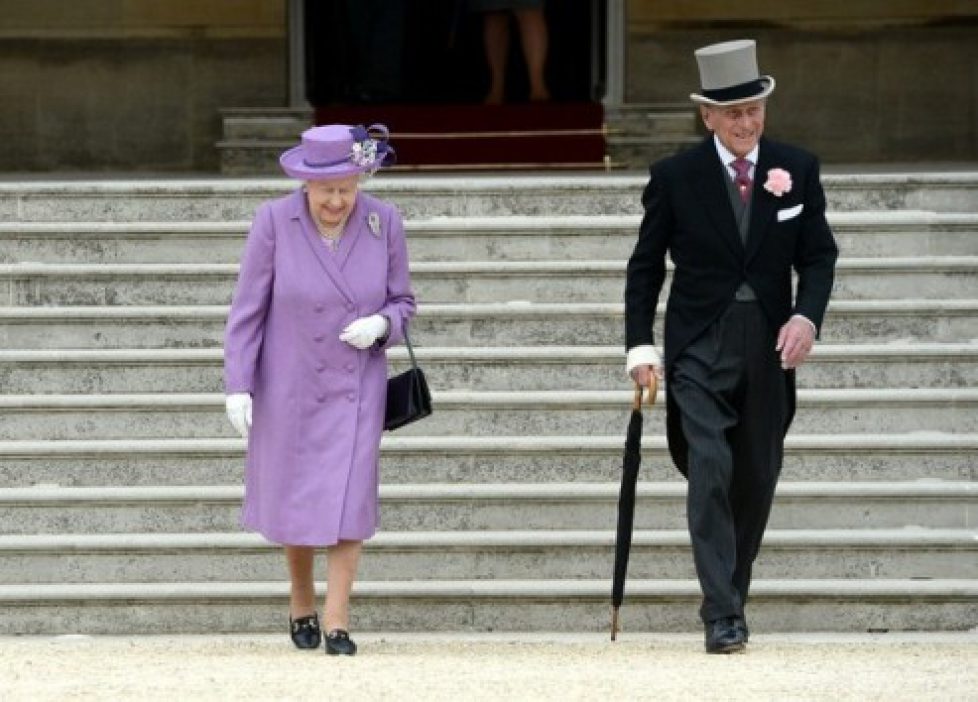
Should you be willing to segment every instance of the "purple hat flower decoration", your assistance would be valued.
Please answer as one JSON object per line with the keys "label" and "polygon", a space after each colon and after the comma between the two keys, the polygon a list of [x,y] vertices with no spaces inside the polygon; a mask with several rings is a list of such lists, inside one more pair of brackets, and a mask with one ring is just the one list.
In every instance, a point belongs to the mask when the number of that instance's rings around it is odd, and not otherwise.
{"label": "purple hat flower decoration", "polygon": [[388,143],[389,132],[385,125],[374,124],[367,128],[360,125],[353,126],[337,124],[310,128],[303,132],[301,144],[281,154],[279,161],[286,174],[299,180],[323,180],[347,177],[356,174],[372,174],[381,168],[394,164],[395,153]]}

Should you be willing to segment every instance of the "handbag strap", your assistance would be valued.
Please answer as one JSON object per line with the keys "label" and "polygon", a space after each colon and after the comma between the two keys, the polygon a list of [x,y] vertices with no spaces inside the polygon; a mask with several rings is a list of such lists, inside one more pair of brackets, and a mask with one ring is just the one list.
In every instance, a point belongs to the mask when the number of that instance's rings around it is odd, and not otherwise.
{"label": "handbag strap", "polygon": [[[406,325],[403,330],[403,334],[406,345],[414,372],[416,377],[420,374],[409,337]],[[415,382],[411,382],[411,391],[414,396],[414,400],[419,407],[423,404],[423,395],[421,386],[419,379],[415,378]]]}
{"label": "handbag strap", "polygon": [[403,330],[403,335],[406,347],[407,347],[412,367],[415,370],[417,370],[417,365],[412,345],[409,338],[407,327],[405,326]]}

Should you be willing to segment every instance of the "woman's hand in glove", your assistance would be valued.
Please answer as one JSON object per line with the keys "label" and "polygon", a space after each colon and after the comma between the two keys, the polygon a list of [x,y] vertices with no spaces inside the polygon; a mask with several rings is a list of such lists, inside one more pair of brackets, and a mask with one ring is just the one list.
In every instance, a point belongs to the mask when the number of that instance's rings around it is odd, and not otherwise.
{"label": "woman's hand in glove", "polygon": [[356,319],[344,328],[339,339],[359,349],[367,349],[379,340],[387,336],[389,324],[387,318],[379,314],[375,314],[367,317]]}
{"label": "woman's hand in glove", "polygon": [[242,437],[247,439],[252,422],[252,396],[248,393],[234,393],[226,396],[226,411],[229,421]]}

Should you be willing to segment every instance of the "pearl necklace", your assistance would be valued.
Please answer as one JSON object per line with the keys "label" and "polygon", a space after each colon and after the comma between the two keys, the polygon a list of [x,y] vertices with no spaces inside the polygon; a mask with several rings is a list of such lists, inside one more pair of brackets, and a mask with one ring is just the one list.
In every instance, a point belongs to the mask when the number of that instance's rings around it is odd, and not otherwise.
{"label": "pearl necklace", "polygon": [[346,219],[334,227],[326,227],[315,221],[316,228],[320,236],[331,250],[335,250],[338,245],[339,239],[343,236]]}

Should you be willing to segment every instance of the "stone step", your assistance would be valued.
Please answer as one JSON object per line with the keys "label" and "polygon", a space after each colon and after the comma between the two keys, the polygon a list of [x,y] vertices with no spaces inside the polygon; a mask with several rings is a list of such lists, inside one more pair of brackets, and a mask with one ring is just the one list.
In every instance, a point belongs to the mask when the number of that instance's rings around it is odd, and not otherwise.
{"label": "stone step", "polygon": [[235,263],[239,260],[249,227],[249,221],[206,222],[0,222],[0,263],[14,263],[28,261],[56,264],[63,263],[201,263]]}
{"label": "stone step", "polygon": [[[223,392],[223,350],[218,348],[189,349],[0,349],[0,385],[7,394],[91,394],[176,392],[181,393]],[[416,347],[415,354],[433,388],[492,391],[519,388],[525,390],[604,390],[620,388],[626,383],[623,348],[616,346],[460,347]],[[978,342],[960,343],[897,342],[881,344],[817,344],[796,381],[804,388],[970,387],[978,385]],[[387,352],[393,373],[409,367],[406,349],[400,345]]]}
{"label": "stone step", "polygon": [[236,140],[277,138],[297,141],[302,132],[313,124],[314,113],[310,110],[270,110],[266,111],[233,109],[221,109],[223,138]]}
{"label": "stone step", "polygon": [[[297,184],[284,178],[67,181],[0,182],[0,221],[36,222],[41,221],[215,221],[250,220],[259,203],[292,190]],[[365,188],[397,204],[407,218],[457,216],[641,214],[641,194],[648,177],[643,173],[588,173],[584,174],[537,175],[527,174],[444,176],[390,174],[371,180]],[[892,210],[925,210],[947,212],[975,212],[978,171],[822,175],[829,211]]]}
{"label": "stone step", "polygon": [[605,107],[605,119],[611,131],[626,134],[648,134],[688,136],[697,134],[700,120],[696,111],[690,108],[689,103],[629,103],[617,105],[609,105]]}
{"label": "stone step", "polygon": [[[222,135],[225,140],[296,140],[303,131],[312,125],[314,116],[311,110],[230,108],[221,110],[222,124]],[[610,130],[621,133],[652,133],[662,136],[676,135],[683,136],[695,135],[698,125],[698,115],[685,104],[657,103],[645,103],[614,106],[606,108],[605,117]],[[390,137],[396,143],[397,133],[393,132]]]}
{"label": "stone step", "polygon": [[[636,167],[640,163],[647,163],[647,157],[659,158],[673,154],[682,149],[698,143],[700,138],[667,137],[652,137],[646,151],[648,156],[639,162],[628,152],[619,148],[613,152],[609,149],[604,150],[601,157],[592,160],[567,164],[560,161],[529,161],[525,158],[511,157],[510,161],[501,164],[497,159],[469,167],[465,170],[496,171],[550,172],[624,170]],[[297,139],[272,137],[261,139],[223,139],[215,143],[220,159],[220,174],[232,177],[256,176],[273,177],[282,175],[279,159],[282,153],[296,144]],[[395,174],[454,170],[453,164],[438,164],[406,165],[404,161],[398,161],[386,175]]]}
{"label": "stone step", "polygon": [[[0,294],[11,306],[182,305],[211,305],[228,304],[239,272],[237,264],[62,264],[18,263],[0,265]],[[622,299],[626,272],[625,261],[581,261],[518,261],[416,262],[411,265],[412,286],[418,299],[428,303],[466,302],[473,303],[500,303],[508,301],[559,302],[614,302]],[[905,298],[978,299],[978,256],[842,259],[837,263],[833,300]],[[665,300],[672,276],[670,271],[662,295]]]}
{"label": "stone step", "polygon": [[[408,220],[405,224],[412,260],[517,260],[564,259],[625,261],[635,245],[641,216],[637,214],[611,214],[613,215],[443,217],[425,220]],[[928,211],[880,211],[829,212],[828,217],[843,257],[886,257],[898,252],[903,256],[978,255],[978,213],[939,213]]]}
{"label": "stone step", "polygon": [[[234,533],[62,534],[0,536],[0,585],[24,584],[24,574],[29,574],[30,584],[95,583],[274,581],[284,573],[281,549],[254,534]],[[381,533],[367,543],[357,576],[365,581],[452,579],[529,580],[610,578],[614,564],[615,534],[613,529],[596,531],[498,531]],[[978,534],[973,529],[768,530],[753,575],[760,579],[853,578],[870,581],[882,578],[978,579]],[[652,531],[639,529],[634,533],[628,571],[631,578],[689,579],[696,577],[686,529]]]}
{"label": "stone step", "polygon": [[[417,437],[387,434],[381,442],[381,471],[383,484],[462,483],[614,482],[621,478],[624,428],[609,436],[545,436]],[[244,442],[240,439],[122,439],[112,440],[42,441],[0,441],[0,487],[79,486],[239,485],[243,482]],[[899,433],[807,435],[789,431],[782,479],[788,481],[902,481],[926,479],[953,481],[978,481],[978,435],[912,431]],[[643,481],[683,481],[666,454],[663,421],[661,416],[646,423],[640,475]]]}
{"label": "stone step", "polygon": [[[21,488],[0,488],[0,535],[217,532],[238,530],[242,486],[50,487]],[[381,518],[383,532],[431,531],[464,532],[475,530],[598,530],[615,528],[619,483],[575,483],[459,484],[381,485]],[[779,529],[873,529],[915,526],[937,529],[964,529],[973,527],[978,500],[978,482],[919,480],[898,482],[780,482],[769,527]],[[638,484],[635,529],[684,529],[686,524],[685,483],[644,481]]]}
{"label": "stone step", "polygon": [[[250,220],[261,202],[286,194],[296,187],[296,182],[281,178],[175,180],[0,183],[0,221],[213,221]],[[414,176],[391,174],[369,181],[364,188],[399,205],[407,218],[419,217],[526,214],[619,214],[640,211],[640,194],[644,178],[609,174],[528,176],[518,175]]]}
{"label": "stone step", "polygon": [[[0,586],[0,635],[131,634],[137,621],[150,625],[156,634],[283,631],[289,589],[283,573],[277,579],[263,582],[86,583],[17,584]],[[610,577],[590,580],[488,580],[358,581],[353,588],[351,628],[355,631],[544,631],[607,632],[610,625]],[[978,582],[974,579],[790,579],[756,579],[751,588],[750,622],[755,631],[827,631],[968,630],[978,618]],[[629,580],[621,620],[625,631],[696,631],[701,627],[695,615],[701,596],[696,580],[636,579]]]}
{"label": "stone step", "polygon": [[[222,345],[227,306],[173,306],[128,306],[0,307],[0,348],[190,348],[217,347]],[[583,329],[589,344],[620,344],[623,331],[623,305],[616,303],[511,303],[421,304],[411,330],[417,346],[552,345],[573,345],[581,342]],[[822,330],[821,341],[844,343],[918,340],[948,342],[978,339],[978,299],[906,299],[898,300],[841,300],[831,303]],[[660,303],[659,325],[665,305]]]}
{"label": "stone step", "polygon": [[[191,394],[161,393],[155,394],[63,395],[0,395],[0,440],[57,440],[135,438],[196,438],[233,437],[235,433],[225,415],[223,393]],[[477,436],[490,434],[583,436],[615,434],[627,425],[632,392],[619,390],[573,391],[444,391],[432,390],[433,415],[397,431],[404,436]],[[914,389],[816,389],[799,391],[793,428],[802,433],[934,431],[961,433],[978,432],[978,389],[964,388]]]}
{"label": "stone step", "polygon": [[618,170],[647,170],[650,164],[694,146],[702,140],[701,136],[634,134],[612,132],[605,138],[605,146],[611,168]]}
{"label": "stone step", "polygon": [[[530,216],[481,216],[410,219],[405,222],[411,261],[552,260],[626,260],[635,244],[641,216],[629,214]],[[232,263],[238,262],[250,221],[151,222],[0,222],[0,263],[36,262],[51,263]],[[978,214],[917,211],[874,211],[866,212],[829,212],[829,219],[844,257],[892,256],[895,251],[904,256],[978,255]]]}

